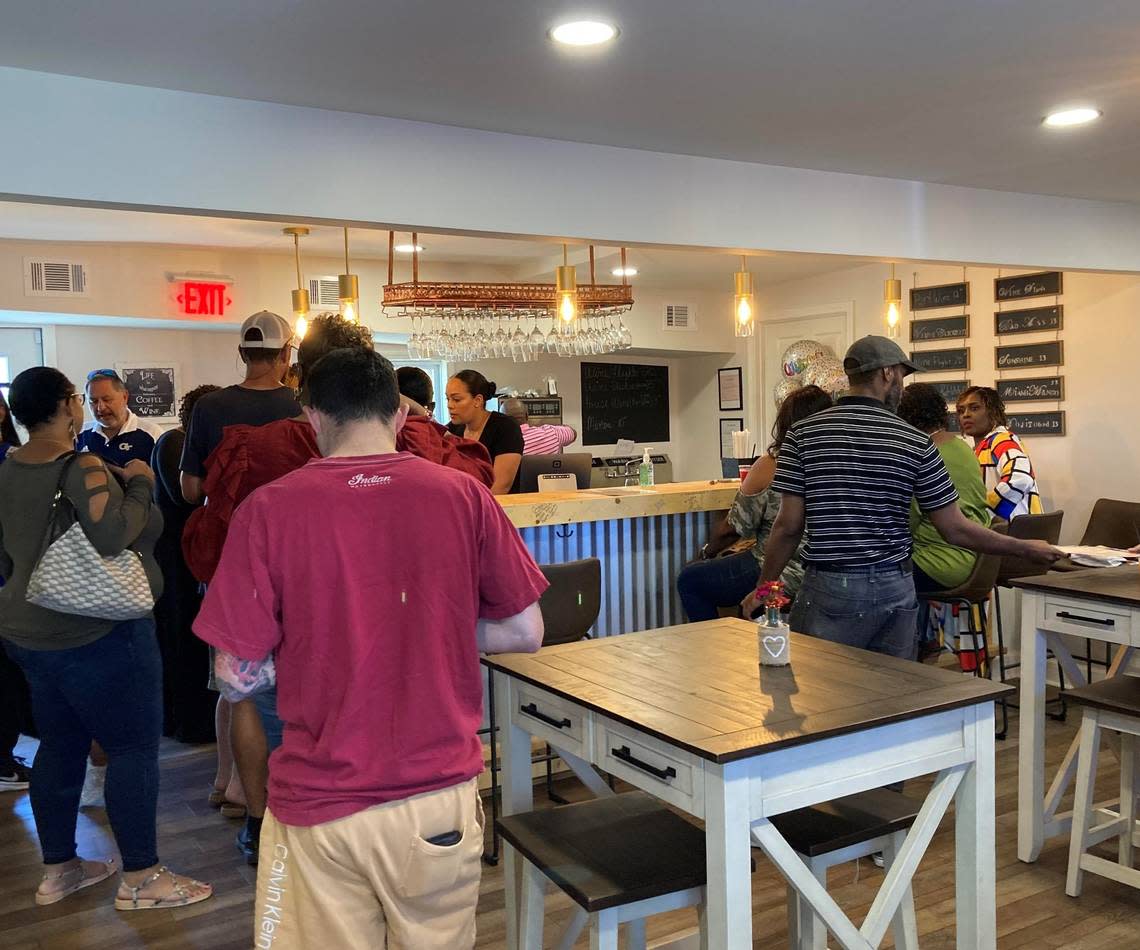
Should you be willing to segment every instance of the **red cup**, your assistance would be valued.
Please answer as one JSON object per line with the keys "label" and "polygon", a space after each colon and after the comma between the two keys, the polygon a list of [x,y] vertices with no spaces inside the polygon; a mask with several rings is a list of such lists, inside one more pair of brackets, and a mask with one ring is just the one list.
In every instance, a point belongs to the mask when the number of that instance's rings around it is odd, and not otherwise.
{"label": "red cup", "polygon": [[753,464],[749,463],[739,465],[739,476],[742,482],[746,478]]}

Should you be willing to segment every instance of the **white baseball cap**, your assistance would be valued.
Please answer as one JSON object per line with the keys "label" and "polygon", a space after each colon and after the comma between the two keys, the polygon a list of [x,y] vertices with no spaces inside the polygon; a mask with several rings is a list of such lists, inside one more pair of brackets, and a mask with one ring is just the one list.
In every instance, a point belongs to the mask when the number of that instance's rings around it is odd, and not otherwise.
{"label": "white baseball cap", "polygon": [[242,323],[240,347],[248,349],[281,349],[294,343],[294,336],[291,324],[278,314],[264,310],[251,315]]}

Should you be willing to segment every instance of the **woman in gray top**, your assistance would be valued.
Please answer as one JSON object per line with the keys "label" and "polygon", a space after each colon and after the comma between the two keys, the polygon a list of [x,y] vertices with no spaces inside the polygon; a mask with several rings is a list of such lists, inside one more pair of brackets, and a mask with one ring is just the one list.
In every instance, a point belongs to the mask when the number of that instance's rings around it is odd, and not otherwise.
{"label": "woman in gray top", "polygon": [[[0,593],[0,642],[27,677],[41,742],[34,764],[30,793],[45,869],[35,903],[49,905],[84,887],[96,884],[119,870],[115,861],[82,861],[76,854],[75,831],[88,749],[95,739],[108,754],[105,806],[122,858],[122,880],[114,904],[120,911],[181,906],[209,898],[212,888],[161,867],[156,850],[157,756],[161,719],[161,666],[152,617],[120,622],[50,610],[28,603],[25,589],[42,551],[56,487],[73,452],[74,439],[83,422],[83,396],[59,370],[39,366],[17,375],[9,392],[12,415],[30,432],[27,444],[9,453],[0,471],[0,574],[6,582]],[[139,460],[112,472],[99,457],[83,453],[68,466],[62,489],[86,535],[101,556],[117,555],[128,548],[140,554],[154,593],[161,591],[161,576],[152,553],[163,522],[152,501],[153,472]]]}

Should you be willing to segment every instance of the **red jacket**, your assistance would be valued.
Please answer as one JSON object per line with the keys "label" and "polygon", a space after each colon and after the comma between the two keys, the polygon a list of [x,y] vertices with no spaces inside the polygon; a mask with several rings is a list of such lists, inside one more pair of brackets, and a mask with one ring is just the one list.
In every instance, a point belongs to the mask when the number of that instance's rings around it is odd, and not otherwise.
{"label": "red jacket", "polygon": [[[192,512],[182,535],[183,555],[191,573],[200,582],[209,582],[217,567],[231,519],[238,505],[254,490],[291,472],[320,455],[313,430],[306,420],[287,419],[260,426],[238,425],[225,428],[222,440],[207,459],[203,490],[209,502]],[[425,459],[463,471],[490,487],[494,477],[489,455],[485,447],[478,442],[454,436],[439,424],[425,417],[411,416],[397,435],[396,447]]]}

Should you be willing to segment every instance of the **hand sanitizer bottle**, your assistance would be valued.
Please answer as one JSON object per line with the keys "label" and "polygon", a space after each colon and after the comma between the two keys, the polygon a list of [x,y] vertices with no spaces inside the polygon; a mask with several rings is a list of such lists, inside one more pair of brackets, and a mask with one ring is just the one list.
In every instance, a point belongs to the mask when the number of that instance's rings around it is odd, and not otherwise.
{"label": "hand sanitizer bottle", "polygon": [[654,468],[652,460],[650,455],[651,449],[647,447],[644,450],[642,460],[639,467],[639,487],[644,488],[653,487],[655,483]]}

